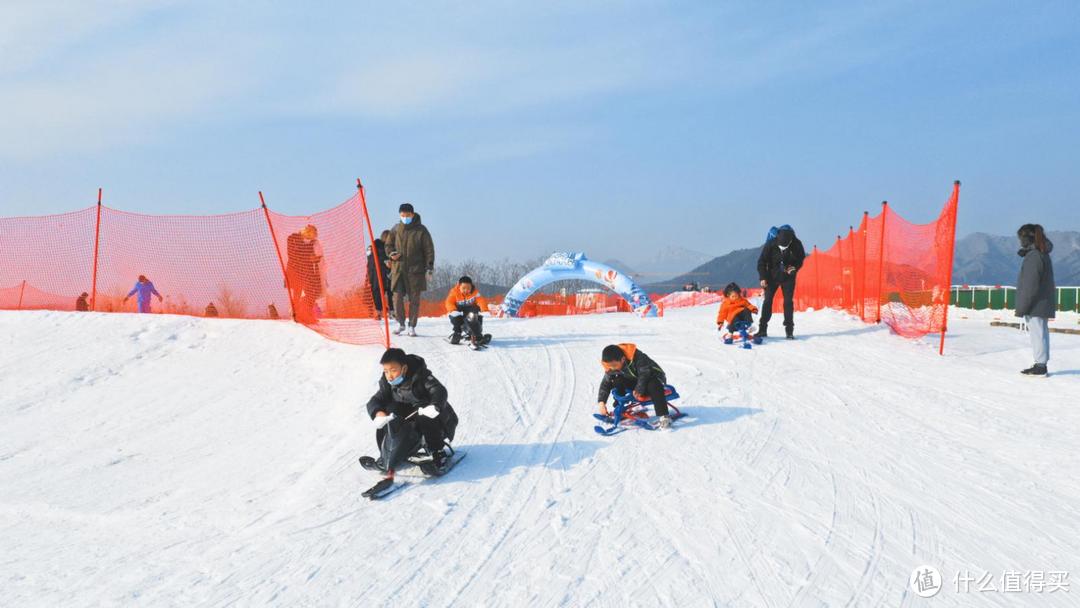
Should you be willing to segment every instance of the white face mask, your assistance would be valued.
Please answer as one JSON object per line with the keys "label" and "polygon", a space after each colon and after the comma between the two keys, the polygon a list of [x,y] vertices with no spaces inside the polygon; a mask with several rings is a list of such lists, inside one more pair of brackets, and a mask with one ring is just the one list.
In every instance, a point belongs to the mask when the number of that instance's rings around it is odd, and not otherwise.
{"label": "white face mask", "polygon": [[791,245],[787,246],[779,245],[778,246],[781,251],[786,251],[790,246]]}

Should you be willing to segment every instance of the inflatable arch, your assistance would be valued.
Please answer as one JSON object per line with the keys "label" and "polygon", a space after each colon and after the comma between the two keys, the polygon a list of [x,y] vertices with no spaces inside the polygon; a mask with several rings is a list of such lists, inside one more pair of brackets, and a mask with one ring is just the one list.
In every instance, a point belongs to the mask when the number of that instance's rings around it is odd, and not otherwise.
{"label": "inflatable arch", "polygon": [[516,317],[525,301],[537,290],[553,282],[565,280],[582,280],[599,284],[615,292],[627,301],[634,312],[640,316],[657,317],[657,308],[650,300],[647,294],[629,277],[604,264],[588,260],[583,253],[553,253],[543,264],[520,279],[507,294],[501,307],[502,315]]}

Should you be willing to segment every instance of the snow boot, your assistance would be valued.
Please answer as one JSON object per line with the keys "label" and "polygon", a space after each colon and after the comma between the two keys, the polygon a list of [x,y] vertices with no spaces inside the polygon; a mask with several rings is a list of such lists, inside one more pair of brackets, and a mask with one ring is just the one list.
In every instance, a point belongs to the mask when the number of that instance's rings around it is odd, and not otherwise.
{"label": "snow boot", "polygon": [[1048,372],[1046,364],[1040,364],[1036,363],[1031,367],[1021,371],[1021,374],[1031,377],[1048,377]]}
{"label": "snow boot", "polygon": [[419,465],[422,472],[428,476],[439,476],[445,473],[451,460],[450,456],[442,448],[433,453],[430,461],[425,461]]}
{"label": "snow boot", "polygon": [[396,335],[400,335],[402,334],[406,331],[406,327],[404,324],[400,324],[398,328],[392,332]]}
{"label": "snow boot", "polygon": [[461,344],[462,335],[458,332],[454,332],[449,336],[449,340],[450,344],[457,345]]}
{"label": "snow boot", "polygon": [[660,416],[657,422],[657,428],[663,430],[670,430],[672,427],[672,421],[670,416]]}
{"label": "snow boot", "polygon": [[768,337],[767,328],[763,326],[759,326],[759,328],[755,335],[759,338],[764,338]]}
{"label": "snow boot", "polygon": [[418,335],[417,334],[415,326],[410,326],[407,332],[407,336],[411,337],[415,337]]}

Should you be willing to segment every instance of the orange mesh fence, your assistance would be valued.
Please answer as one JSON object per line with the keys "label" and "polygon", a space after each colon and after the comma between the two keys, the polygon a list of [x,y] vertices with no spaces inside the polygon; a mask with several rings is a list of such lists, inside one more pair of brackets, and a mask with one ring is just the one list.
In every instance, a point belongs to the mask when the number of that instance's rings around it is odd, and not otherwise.
{"label": "orange mesh fence", "polygon": [[42,217],[0,218],[0,284],[4,289],[0,299],[0,307],[13,310],[35,308],[74,311],[79,294],[92,290],[93,256],[97,207],[93,207],[79,211]]}
{"label": "orange mesh fence", "polygon": [[[959,187],[957,182],[938,219],[928,224],[914,224],[899,216],[886,204],[875,218],[865,213],[858,228],[852,228],[846,237],[840,238],[827,250],[811,249],[798,275],[795,296],[796,310],[829,308],[845,310],[867,322],[886,322],[897,334],[907,337],[917,337],[940,332],[943,340],[947,325],[947,310],[952,268]],[[782,311],[782,297],[774,299],[774,312]]]}
{"label": "orange mesh fence", "polygon": [[684,291],[671,293],[653,300],[656,304],[664,309],[688,307],[717,304],[723,300],[723,294],[718,292],[688,292]]}
{"label": "orange mesh fence", "polygon": [[286,216],[264,209],[214,216],[151,216],[115,210],[101,205],[65,215],[0,219],[0,309],[93,310],[99,312],[143,312],[231,318],[295,320],[332,339],[357,344],[389,343],[384,323],[376,321],[371,284],[378,279],[367,276],[366,249],[369,237],[362,191],[331,210],[300,217]]}
{"label": "orange mesh fence", "polygon": [[[620,295],[609,293],[549,294],[535,293],[520,307],[518,318],[582,315],[616,312],[631,312],[631,307]],[[423,300],[421,304],[420,317],[438,317],[447,315],[443,301]],[[491,308],[496,308],[502,303],[504,295],[486,298]]]}

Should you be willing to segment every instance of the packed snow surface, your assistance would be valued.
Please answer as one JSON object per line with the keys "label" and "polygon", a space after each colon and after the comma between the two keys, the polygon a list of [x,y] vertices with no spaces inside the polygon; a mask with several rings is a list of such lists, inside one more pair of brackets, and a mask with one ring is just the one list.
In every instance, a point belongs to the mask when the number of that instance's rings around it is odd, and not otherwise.
{"label": "packed snow surface", "polygon": [[[374,453],[373,428],[363,406],[377,384],[379,348],[335,344],[293,323],[155,316],[0,312],[0,603],[4,606],[196,605],[369,606],[1077,606],[1080,591],[1004,593],[999,583],[1006,572],[1068,572],[1080,578],[1080,336],[1052,334],[1051,378],[1027,379],[1017,373],[1032,362],[1026,333],[988,325],[996,313],[954,312],[944,358],[937,355],[937,337],[912,342],[830,310],[797,315],[798,341],[771,340],[749,351],[720,343],[714,327],[715,307],[669,311],[665,318],[644,320],[623,314],[487,322],[496,342],[480,353],[446,343],[447,322],[425,318],[418,338],[398,338],[395,343],[423,356],[446,386],[461,420],[456,445],[469,454],[447,477],[410,486],[378,503],[359,497],[377,478],[357,465],[358,456]],[[688,416],[670,432],[633,430],[608,438],[593,433],[600,351],[608,343],[632,341],[664,367]],[[924,564],[941,569],[945,588],[931,600],[916,596],[908,582],[913,569]],[[957,592],[952,579],[961,572],[993,575],[996,591]],[[1077,328],[1075,314],[1053,324]]]}

